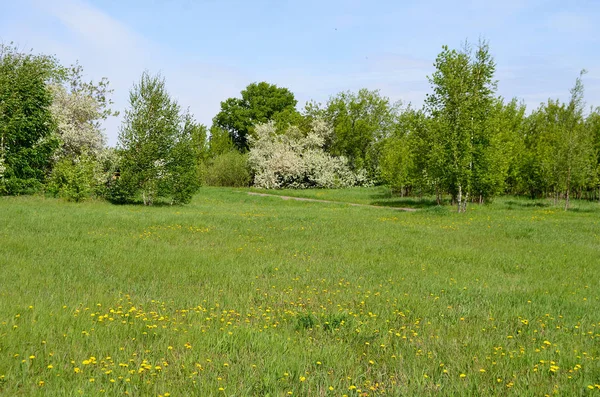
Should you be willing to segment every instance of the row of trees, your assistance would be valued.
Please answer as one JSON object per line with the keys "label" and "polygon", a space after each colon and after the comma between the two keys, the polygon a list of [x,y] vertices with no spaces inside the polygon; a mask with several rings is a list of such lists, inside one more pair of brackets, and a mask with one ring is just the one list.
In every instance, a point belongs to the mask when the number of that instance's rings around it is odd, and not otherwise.
{"label": "row of trees", "polygon": [[130,91],[129,106],[125,111],[117,148],[107,148],[100,123],[115,113],[110,108],[108,81],[83,83],[81,66],[65,68],[53,57],[21,53],[11,46],[0,47],[0,194],[21,194],[42,190],[77,201],[95,195],[117,202],[141,201],[149,205],[158,199],[186,203],[202,183],[230,186],[254,185],[266,188],[340,187],[386,183],[401,195],[435,195],[440,202],[447,195],[461,212],[470,201],[484,202],[502,194],[563,198],[568,209],[570,196],[600,200],[600,110],[584,107],[583,73],[576,79],[569,102],[550,99],[529,113],[517,99],[506,100],[498,96],[494,62],[486,41],[473,46],[466,44],[459,50],[444,47],[435,62],[435,72],[428,78],[432,89],[421,109],[392,102],[377,91],[341,92],[323,104],[311,101],[299,112],[293,92],[264,82],[250,84],[239,97],[225,100],[210,129],[198,123],[168,94],[164,78],[145,73]]}

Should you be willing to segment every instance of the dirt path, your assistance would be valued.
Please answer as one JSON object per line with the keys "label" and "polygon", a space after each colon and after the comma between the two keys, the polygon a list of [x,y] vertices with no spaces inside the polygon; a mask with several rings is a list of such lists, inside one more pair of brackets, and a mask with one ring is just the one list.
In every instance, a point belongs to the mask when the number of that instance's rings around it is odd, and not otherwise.
{"label": "dirt path", "polygon": [[270,197],[278,197],[284,200],[291,200],[311,202],[327,203],[338,204],[344,204],[352,206],[364,207],[379,208],[389,209],[399,211],[413,212],[417,210],[413,208],[392,207],[364,204],[351,203],[338,201],[305,198],[279,195],[262,193],[252,192],[248,192],[248,194],[253,196]]}

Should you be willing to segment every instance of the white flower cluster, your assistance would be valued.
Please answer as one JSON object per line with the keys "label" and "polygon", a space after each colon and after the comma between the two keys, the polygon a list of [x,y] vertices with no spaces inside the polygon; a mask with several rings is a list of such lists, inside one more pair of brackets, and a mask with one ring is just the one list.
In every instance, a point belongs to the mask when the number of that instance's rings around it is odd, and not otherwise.
{"label": "white flower cluster", "polygon": [[104,136],[98,124],[94,122],[100,118],[100,107],[98,103],[92,96],[77,92],[68,92],[63,86],[53,85],[51,88],[53,92],[54,98],[51,108],[52,113],[57,123],[57,128],[59,136],[62,142],[62,146],[60,156],[77,156],[84,152],[88,152],[97,157],[104,147]]}
{"label": "white flower cluster", "polygon": [[306,136],[296,127],[290,127],[282,134],[278,134],[273,122],[257,125],[255,129],[255,135],[249,137],[250,150],[248,160],[250,166],[254,173],[254,186],[268,189],[285,188],[335,188],[348,187],[367,183],[366,173],[354,173],[349,169],[346,157],[334,157],[324,151],[323,147],[327,139],[332,133],[331,127],[321,120],[315,120],[312,125],[312,129]]}
{"label": "white flower cluster", "polygon": [[164,179],[167,174],[168,174],[166,170],[166,162],[164,159],[160,159],[154,161],[153,165],[156,171],[156,175],[158,179]]}

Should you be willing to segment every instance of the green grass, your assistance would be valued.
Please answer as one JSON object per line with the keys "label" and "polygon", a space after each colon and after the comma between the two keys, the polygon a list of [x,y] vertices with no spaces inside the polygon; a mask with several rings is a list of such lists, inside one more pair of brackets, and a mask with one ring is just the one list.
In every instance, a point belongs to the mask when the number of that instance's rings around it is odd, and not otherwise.
{"label": "green grass", "polygon": [[[600,393],[600,346],[600,204],[575,202],[575,210],[567,213],[542,201],[503,198],[488,206],[470,205],[467,214],[454,214],[449,208],[428,207],[413,213],[338,204],[285,201],[278,198],[249,196],[239,190],[203,188],[190,205],[179,207],[116,206],[101,202],[71,203],[39,197],[0,198],[0,395],[80,395],[191,396],[269,396],[448,395],[591,395]],[[365,203],[402,200],[383,196],[381,189],[354,189],[345,191],[306,191],[316,198]]]}
{"label": "green grass", "polygon": [[291,189],[268,190],[255,188],[246,189],[249,191],[284,196],[288,196],[340,202],[382,206],[399,207],[409,207],[420,208],[429,207],[437,205],[435,199],[430,197],[419,198],[409,197],[400,197],[393,195],[390,189],[385,187],[366,188],[362,187],[345,189],[307,189],[303,190]]}

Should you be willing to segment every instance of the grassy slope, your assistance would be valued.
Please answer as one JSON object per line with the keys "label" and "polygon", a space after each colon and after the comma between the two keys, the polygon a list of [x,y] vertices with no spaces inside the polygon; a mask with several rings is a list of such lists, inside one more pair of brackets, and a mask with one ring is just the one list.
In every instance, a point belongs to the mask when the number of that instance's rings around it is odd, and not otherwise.
{"label": "grassy slope", "polygon": [[[190,206],[175,207],[114,206],[99,202],[76,204],[34,197],[0,198],[0,394],[90,395],[104,390],[109,395],[243,395],[367,395],[390,394],[502,395],[587,394],[600,380],[600,209],[596,204],[578,203],[578,211],[566,213],[551,207],[530,206],[529,201],[501,200],[491,206],[472,206],[464,216],[433,208],[414,213],[248,196],[230,189],[203,189]],[[360,189],[351,191],[309,191],[318,198],[370,203],[377,190]]]}

